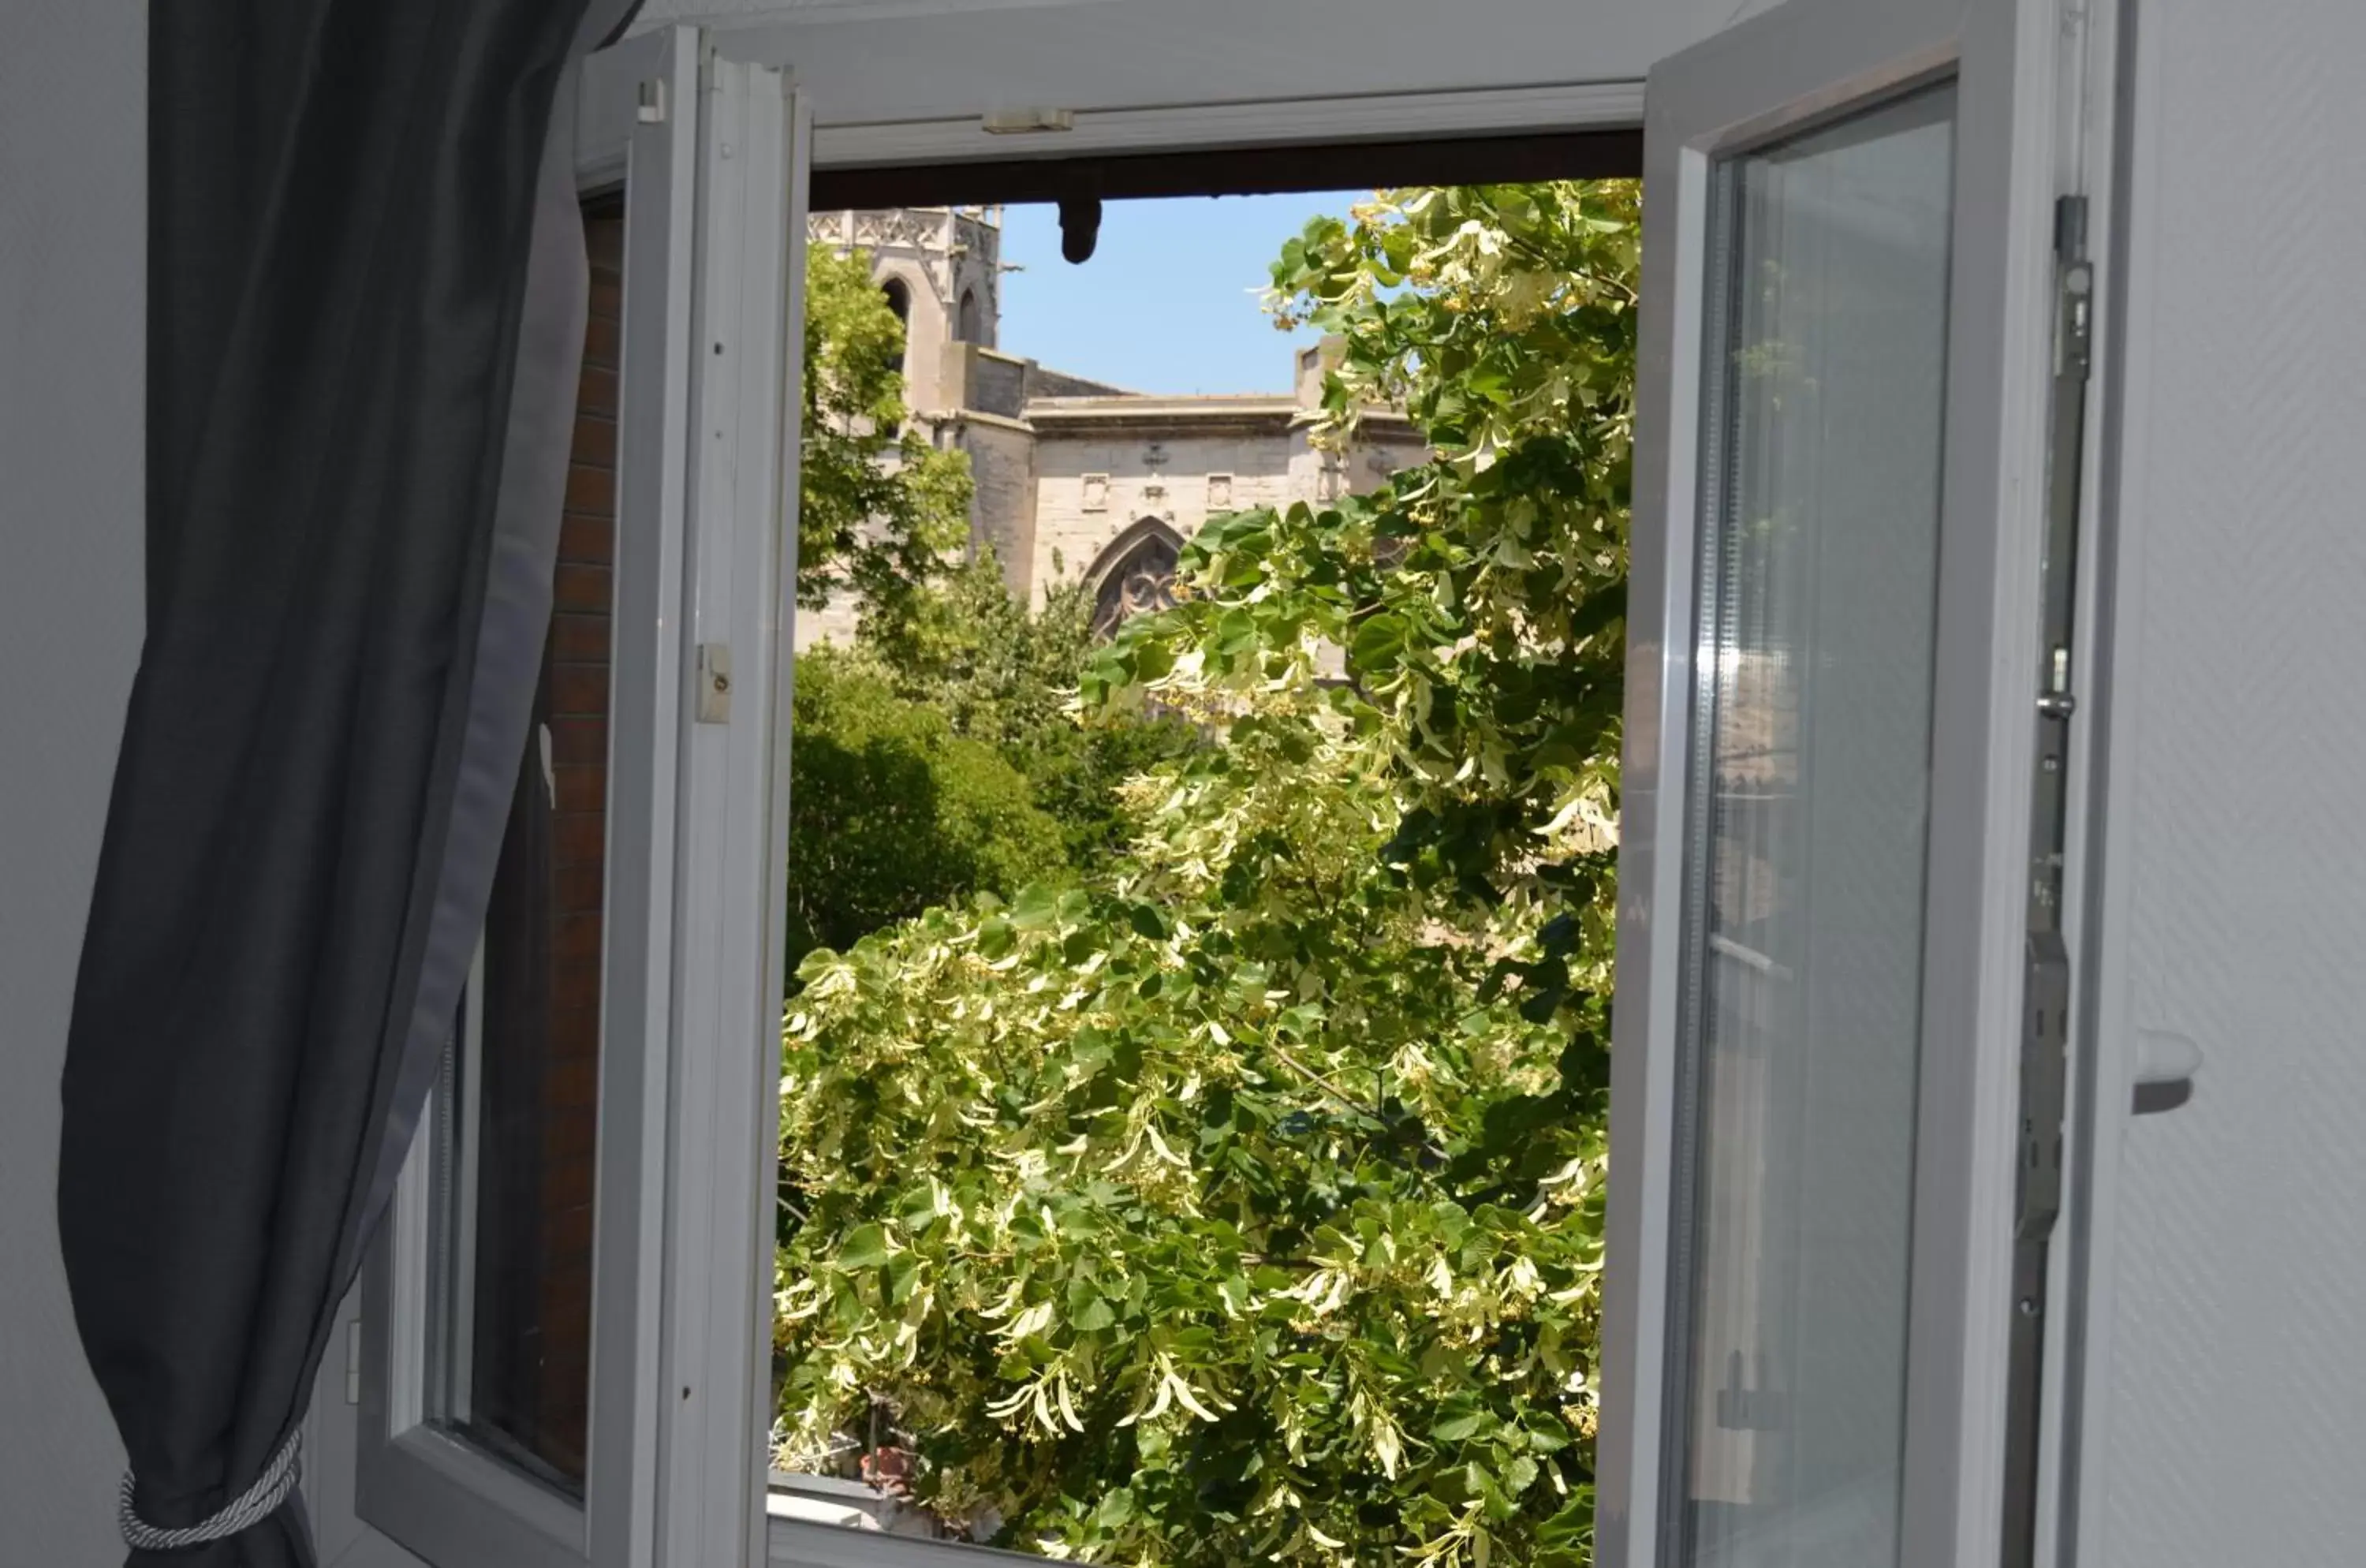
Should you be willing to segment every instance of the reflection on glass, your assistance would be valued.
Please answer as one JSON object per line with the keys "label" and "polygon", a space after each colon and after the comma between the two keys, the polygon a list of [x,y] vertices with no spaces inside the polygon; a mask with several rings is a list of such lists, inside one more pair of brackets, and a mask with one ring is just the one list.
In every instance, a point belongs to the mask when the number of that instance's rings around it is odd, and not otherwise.
{"label": "reflection on glass", "polygon": [[1720,1568],[1894,1568],[1897,1559],[1932,697],[1955,93],[1942,85],[1727,163],[1718,175],[1704,523],[1685,1023],[1690,1184],[1678,1251],[1688,1359],[1675,1383],[1671,1472],[1682,1480],[1673,1527],[1682,1562]]}
{"label": "reflection on glass", "polygon": [[583,1495],[589,1424],[594,1178],[607,806],[605,769],[611,652],[609,574],[614,530],[614,377],[620,310],[622,218],[586,214],[593,295],[553,617],[489,903],[483,939],[434,1105],[440,1187],[434,1222],[429,1415],[440,1426],[562,1494]]}

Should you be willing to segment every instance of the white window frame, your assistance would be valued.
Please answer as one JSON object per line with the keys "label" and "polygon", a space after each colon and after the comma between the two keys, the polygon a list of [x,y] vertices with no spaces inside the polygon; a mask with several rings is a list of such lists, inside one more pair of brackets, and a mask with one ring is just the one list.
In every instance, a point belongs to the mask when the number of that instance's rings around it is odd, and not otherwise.
{"label": "white window frame", "polygon": [[736,57],[701,29],[670,27],[628,39],[586,62],[581,86],[577,186],[587,196],[626,186],[602,1031],[595,1186],[590,1415],[585,1497],[567,1498],[424,1420],[430,1170],[416,1150],[364,1272],[353,1382],[359,1411],[344,1547],[398,1547],[437,1568],[654,1568],[654,1564],[763,1562],[779,1022],[784,921],[789,654],[793,643],[798,397],[808,128],[779,67]]}
{"label": "white window frame", "polygon": [[1683,899],[1692,725],[1709,193],[1716,160],[1944,75],[1955,78],[1958,102],[1921,1082],[1918,1089],[1900,1560],[1917,1567],[2000,1561],[2023,931],[2037,668],[2037,572],[2045,525],[2045,411],[2054,325],[2052,227],[2065,121],[2084,82],[2065,69],[2065,12],[2056,0],[1795,0],[1661,63],[1647,88],[1645,239],[1623,808],[1597,1560],[1606,1568],[1655,1568],[1673,1561],[1661,1531],[1671,1471],[1668,1392],[1684,1348],[1672,1342],[1679,983],[1687,919]]}
{"label": "white window frame", "polygon": [[997,1565],[1030,1564],[1043,1568],[1052,1559],[966,1543],[937,1541],[807,1520],[775,1517],[770,1519],[766,1555],[753,1560],[768,1568],[993,1568]]}
{"label": "white window frame", "polygon": [[[952,1568],[953,1553],[966,1559],[1010,1557],[984,1548],[907,1540],[775,1517],[766,1532],[762,1482],[769,1391],[770,1218],[758,1198],[772,1155],[773,1020],[765,1019],[754,1122],[760,1135],[706,1169],[642,1171],[634,1255],[614,1262],[627,1304],[611,1303],[607,1269],[602,1275],[603,1322],[635,1321],[633,1386],[681,1394],[675,1374],[706,1369],[710,1389],[738,1385],[752,1404],[753,1420],[735,1418],[716,1401],[688,1401],[697,1411],[686,1416],[660,1399],[649,1423],[659,1431],[636,1437],[632,1488],[618,1516],[634,1544],[619,1560],[635,1564],[729,1562],[729,1520],[743,1521],[747,1533],[738,1562],[834,1568]],[[1632,1529],[1636,1496],[1654,1496],[1655,1469],[1636,1462],[1658,1433],[1638,1434],[1628,1414],[1639,1387],[1657,1388],[1659,1345],[1645,1337],[1664,1304],[1649,1284],[1664,1266],[1664,1181],[1650,1176],[1651,1123],[1665,1104],[1641,1100],[1628,1080],[1641,1077],[1645,1091],[1664,1068],[1629,1041],[1647,1043],[1651,1019],[1666,1012],[1650,942],[1654,908],[1673,908],[1674,865],[1654,863],[1652,792],[1657,776],[1683,779],[1682,725],[1667,726],[1668,693],[1684,689],[1689,650],[1668,647],[1663,631],[1673,623],[1665,595],[1689,565],[1676,551],[1654,556],[1653,530],[1639,526],[1650,506],[1663,508],[1683,458],[1665,419],[1646,413],[1639,453],[1637,560],[1630,639],[1637,652],[1629,710],[1627,786],[1628,872],[1620,932],[1621,954],[1641,953],[1644,976],[1629,982],[1620,1008],[1613,1255],[1605,1380],[1610,1405],[1603,1433],[1603,1568],[1643,1568],[1653,1562],[1651,1540]],[[1195,77],[1186,91],[1145,91],[1145,101],[1180,107],[1144,109],[1123,105],[1080,115],[1076,133],[1045,153],[1056,157],[1117,151],[1157,152],[1329,141],[1409,134],[1630,128],[1643,119],[1644,90],[1626,56],[1615,52],[1607,62],[1574,52],[1583,39],[1572,37],[1569,75],[1586,78],[1575,85],[1441,91],[1359,88],[1355,96],[1209,102],[1208,83]],[[695,96],[770,70],[777,76],[800,56],[820,60],[825,86],[844,93],[829,48],[862,55],[873,28],[916,25],[824,8],[809,17],[750,19],[711,39],[685,28],[646,34],[593,59],[588,78],[581,170],[586,190],[616,181],[630,162],[662,151],[670,176],[669,201],[687,215],[697,178],[718,150],[673,136]],[[1980,160],[1998,165],[2012,193],[2009,223],[1984,242],[1996,320],[2007,324],[1993,353],[2019,369],[2044,358],[2042,310],[2044,197],[2028,179],[2030,169],[2061,149],[2036,126],[2034,105],[2056,90],[2051,32],[2075,6],[2052,0],[1961,0],[1960,9],[1993,18],[2000,7],[2013,12],[2010,49],[2016,82],[2009,120],[1974,128],[1966,140],[1993,139]],[[981,135],[977,121],[956,105],[947,118],[920,122],[863,112],[858,85],[816,135],[806,109],[793,101],[785,116],[794,141],[771,202],[750,198],[750,210],[784,203],[802,232],[805,158],[814,155],[833,167],[1005,155],[1006,142]],[[741,475],[756,472],[748,444],[778,443],[772,517],[788,522],[775,532],[753,526],[738,537],[755,569],[734,576],[739,602],[774,617],[759,634],[784,652],[794,609],[794,524],[797,354],[794,341],[782,336],[785,357],[769,394],[781,400],[769,432],[755,429],[754,411],[743,408],[736,423],[742,445]],[[744,643],[738,649],[740,703],[757,694],[747,674],[759,670],[771,683],[769,728],[755,736],[734,725],[731,747],[704,747],[699,761],[739,771],[723,795],[742,837],[755,801],[771,803],[759,852],[742,865],[780,867],[786,840],[785,768],[778,765],[788,740],[788,678],[773,657],[750,660]],[[2011,964],[2018,942],[2004,940],[2003,921],[1979,922],[1984,968],[1977,1078],[1977,1099],[1958,1158],[1992,1176],[2009,1137],[2011,1097],[1994,1051],[2019,978]],[[1999,818],[2026,813],[2023,772],[2030,750],[2020,683],[2024,639],[2005,638],[1989,684],[1997,748],[1978,786],[1986,839],[1995,840]],[[1953,1519],[1956,1538],[1939,1562],[1986,1562],[1977,1549],[1994,1477],[1980,1474],[1985,1454],[1975,1417],[2000,1425],[2000,1413],[1960,1400],[1955,1488],[1917,1517]],[[2027,544],[2039,438],[2035,399],[2027,410],[1990,407],[1981,416],[1994,428],[2000,516],[2009,511],[1999,555]],[[770,966],[772,987],[701,986],[698,1002],[689,1006],[683,976],[672,985],[703,1027],[711,1027],[734,1009],[762,1010],[752,999],[778,992],[778,932],[784,882],[776,874],[773,886],[756,902],[767,917],[746,931],[726,931],[743,973]],[[745,1093],[749,1080],[726,1052],[708,1049],[704,1075],[675,1073],[675,1087],[690,1089],[699,1106],[675,1110],[659,1095],[637,1107],[637,1122],[661,1138],[694,1118],[710,1128],[738,1123],[730,1095]],[[1926,1343],[1916,1347],[1918,1376],[1965,1391],[2000,1359],[2001,1336],[1985,1317],[1963,1323],[1952,1366]],[[1653,266],[1657,290],[1646,318],[1645,408],[1664,411],[1679,404],[1669,354],[1684,335],[1666,299],[1671,278]],[[1995,1235],[2006,1202],[1990,1183],[1973,1205],[1968,1186],[1959,1195],[1978,1212],[1959,1227],[1967,1238],[1964,1267],[1985,1270],[1973,1286],[1997,1284],[2000,1253]],[[675,1231],[689,1196],[724,1193],[734,1165],[745,1163],[749,1179],[732,1190],[757,1208],[751,1247],[721,1247],[742,1229],[736,1215]],[[1646,240],[1656,256],[1686,233],[1697,248],[1700,206],[1697,192],[1680,203],[1654,197]],[[650,74],[640,63],[660,51],[670,102],[663,130],[636,120],[632,92],[606,92],[598,83],[634,83]],[[336,1422],[318,1413],[336,1404],[341,1379],[325,1368],[314,1426],[332,1438],[312,1452],[334,1464],[345,1452]],[[669,445],[662,503],[682,507],[693,486],[682,444]],[[671,683],[659,693],[677,708],[689,669],[681,657],[708,637],[708,620],[675,637]],[[2034,622],[2019,581],[1998,580],[1994,600],[1997,624]],[[707,368],[695,354],[667,360],[666,394],[687,407],[691,382]],[[375,1538],[349,1551],[323,1529],[324,1563],[375,1564],[401,1556],[377,1553]],[[1651,152],[1652,187],[1663,190],[1673,146],[1655,102]],[[669,290],[669,320],[686,319],[691,307],[685,252]],[[787,285],[772,297],[786,302],[788,332],[801,326],[801,268],[791,268]],[[347,1464],[323,1483],[308,1479],[307,1491],[336,1506],[354,1468]],[[665,997],[648,996],[640,1003],[661,1030],[679,1027]],[[712,871],[714,842],[685,840],[686,860]],[[686,908],[692,868],[676,868],[670,907]],[[712,884],[699,890],[715,919],[735,906]],[[603,1079],[603,1149],[622,1111],[609,1100]],[[1901,0],[1898,7],[1926,22],[1939,0]],[[702,469],[701,498],[719,504],[724,488]],[[1057,17],[1011,12],[1011,26],[1051,26]],[[1727,19],[1722,2],[1697,20],[1705,33]],[[689,942],[653,937],[653,946],[689,956]],[[436,1561],[434,1568],[473,1568],[481,1556]],[[728,1277],[754,1269],[764,1264],[750,1292]],[[723,1277],[694,1272],[700,1261],[727,1263]],[[653,773],[648,787],[670,795],[677,784]],[[676,1142],[665,1166],[695,1163]],[[1679,588],[1674,607],[1688,618],[1690,595]],[[675,1040],[675,1058],[693,1053],[689,1036]],[[661,1337],[648,1325],[670,1320],[678,1325]],[[739,513],[752,519],[756,498],[749,493]],[[1970,417],[1951,396],[1951,421]],[[1683,154],[1696,159],[1706,144],[1686,143]],[[722,412],[725,400],[709,400],[701,412]],[[1957,451],[1961,433],[1950,424],[1949,450]],[[701,76],[701,55],[720,68]],[[714,979],[722,963],[708,959],[706,978]],[[668,1185],[676,1174],[691,1178],[687,1188]],[[722,616],[720,598],[701,600]],[[693,428],[713,441],[716,433],[703,423]],[[677,434],[689,428],[687,419],[667,425]],[[1893,37],[1896,24],[1882,24],[1876,32]],[[683,794],[697,786],[685,775]]]}

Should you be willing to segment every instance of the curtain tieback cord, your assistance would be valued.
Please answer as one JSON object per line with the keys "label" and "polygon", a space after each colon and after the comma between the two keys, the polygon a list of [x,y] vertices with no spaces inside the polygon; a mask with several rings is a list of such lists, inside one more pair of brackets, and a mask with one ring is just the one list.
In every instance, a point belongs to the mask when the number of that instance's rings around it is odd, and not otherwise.
{"label": "curtain tieback cord", "polygon": [[168,1529],[153,1526],[140,1517],[135,1506],[136,1478],[127,1470],[119,1485],[118,1517],[123,1540],[132,1550],[153,1551],[170,1551],[230,1538],[269,1517],[285,1501],[299,1481],[301,1427],[292,1431],[255,1482],[242,1494],[197,1525]]}

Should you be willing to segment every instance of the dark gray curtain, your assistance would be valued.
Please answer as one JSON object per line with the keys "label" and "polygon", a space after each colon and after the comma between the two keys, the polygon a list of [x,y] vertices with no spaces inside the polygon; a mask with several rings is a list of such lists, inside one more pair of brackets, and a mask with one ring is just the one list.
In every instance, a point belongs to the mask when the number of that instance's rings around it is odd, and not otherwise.
{"label": "dark gray curtain", "polygon": [[[78,980],[64,1078],[60,1237],[83,1344],[127,1445],[137,1517],[159,1530],[202,1527],[273,1470],[303,1416],[330,1328],[415,1122],[482,919],[545,637],[586,284],[571,176],[571,62],[625,23],[625,0],[181,0],[151,8],[147,637],[127,719]],[[298,1568],[314,1558],[294,1499],[225,1540],[130,1553],[133,1568]]]}

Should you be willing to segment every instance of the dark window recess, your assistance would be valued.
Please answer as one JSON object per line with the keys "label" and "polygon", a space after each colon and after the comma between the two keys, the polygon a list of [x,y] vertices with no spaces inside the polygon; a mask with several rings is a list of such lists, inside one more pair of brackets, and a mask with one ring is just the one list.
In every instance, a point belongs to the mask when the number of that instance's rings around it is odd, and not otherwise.
{"label": "dark window recess", "polygon": [[911,294],[907,284],[900,278],[890,277],[881,287],[891,310],[903,330],[898,335],[898,342],[886,353],[885,361],[890,369],[900,375],[906,371],[908,348],[911,305]]}
{"label": "dark window recess", "polygon": [[478,1038],[477,1172],[471,1330],[464,1369],[467,1415],[457,1425],[472,1440],[564,1490],[580,1495],[586,1472],[597,1090],[602,995],[617,375],[621,306],[622,218],[586,215],[592,299],[557,575],[555,613],[487,919]]}
{"label": "dark window recess", "polygon": [[1132,615],[1170,608],[1175,603],[1175,585],[1179,559],[1179,546],[1174,535],[1165,527],[1138,525],[1131,531],[1140,536],[1106,568],[1098,584],[1092,626],[1097,637],[1107,637]]}

